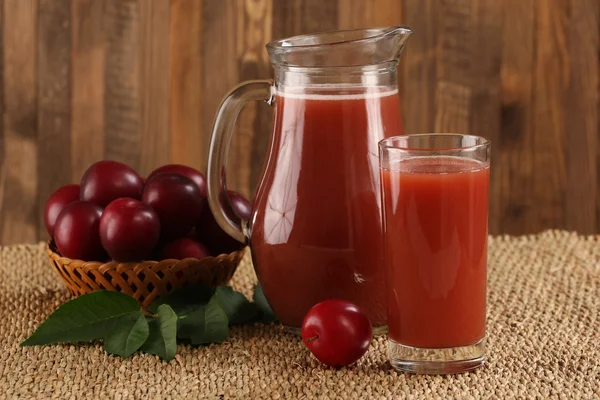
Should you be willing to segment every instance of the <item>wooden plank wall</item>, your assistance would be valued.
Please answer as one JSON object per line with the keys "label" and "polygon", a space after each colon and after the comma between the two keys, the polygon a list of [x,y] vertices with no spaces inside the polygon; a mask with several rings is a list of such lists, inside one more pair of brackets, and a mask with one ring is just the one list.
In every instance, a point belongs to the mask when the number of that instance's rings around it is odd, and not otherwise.
{"label": "wooden plank wall", "polygon": [[[550,228],[563,228],[586,233],[600,233],[599,61],[600,53],[600,2],[593,0],[203,0],[0,0],[0,109],[3,117],[0,127],[0,244],[30,242],[45,238],[41,216],[46,197],[59,185],[77,181],[87,165],[103,157],[123,161],[145,174],[162,163],[181,162],[205,170],[210,127],[222,96],[241,80],[271,77],[271,70],[263,45],[272,39],[314,31],[398,24],[407,24],[417,32],[410,41],[399,69],[406,132],[453,131],[485,135],[493,140],[493,173],[490,227],[492,233],[524,234]],[[231,186],[251,196],[258,179],[270,131],[271,110],[264,104],[252,104],[244,110],[238,122],[228,174]]]}

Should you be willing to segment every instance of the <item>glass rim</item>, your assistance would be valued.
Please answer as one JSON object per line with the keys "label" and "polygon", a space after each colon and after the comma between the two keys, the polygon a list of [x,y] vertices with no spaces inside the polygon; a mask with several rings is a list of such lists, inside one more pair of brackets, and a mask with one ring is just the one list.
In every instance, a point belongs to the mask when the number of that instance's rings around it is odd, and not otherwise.
{"label": "glass rim", "polygon": [[[481,136],[467,134],[451,133],[418,133],[416,134],[409,134],[393,136],[383,139],[378,143],[379,149],[406,151],[426,152],[439,151],[462,151],[482,149],[490,146],[491,142],[490,140]],[[421,148],[411,147],[408,145],[393,144],[393,142],[399,139],[404,139],[408,140],[414,137],[454,137],[471,138],[482,142],[473,145],[454,147],[431,147]]]}
{"label": "glass rim", "polygon": [[[307,34],[296,35],[282,39],[274,40],[268,43],[266,47],[269,53],[294,49],[309,49],[344,44],[360,43],[372,41],[398,32],[407,33],[412,33],[413,31],[405,25],[400,25],[396,26],[387,26],[362,29],[353,29],[331,30]],[[322,42],[310,42],[311,38],[314,41],[325,36],[332,36],[331,40]],[[348,35],[350,38],[344,38],[343,35]],[[310,43],[303,43],[308,40]]]}
{"label": "glass rim", "polygon": [[339,74],[339,70],[345,73],[353,73],[363,75],[370,73],[374,74],[383,73],[391,71],[396,71],[397,61],[382,61],[382,62],[366,65],[327,66],[303,66],[284,64],[273,64],[273,68],[277,71],[282,71],[294,73],[294,72],[306,74],[327,72]]}

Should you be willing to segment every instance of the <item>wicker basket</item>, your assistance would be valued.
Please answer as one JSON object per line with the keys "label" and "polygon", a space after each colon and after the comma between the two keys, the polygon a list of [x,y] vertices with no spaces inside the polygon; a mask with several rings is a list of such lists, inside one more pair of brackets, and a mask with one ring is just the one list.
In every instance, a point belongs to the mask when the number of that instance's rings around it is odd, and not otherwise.
{"label": "wicker basket", "polygon": [[245,249],[213,257],[208,257],[201,260],[190,258],[182,260],[169,259],[161,261],[150,261],[126,263],[112,262],[105,263],[74,260],[61,256],[51,240],[48,244],[47,252],[53,268],[63,281],[71,293],[75,296],[100,290],[111,290],[123,292],[133,297],[138,301],[142,308],[147,309],[156,298],[172,291],[187,284],[201,284],[211,286],[225,285],[232,277],[244,254]]}

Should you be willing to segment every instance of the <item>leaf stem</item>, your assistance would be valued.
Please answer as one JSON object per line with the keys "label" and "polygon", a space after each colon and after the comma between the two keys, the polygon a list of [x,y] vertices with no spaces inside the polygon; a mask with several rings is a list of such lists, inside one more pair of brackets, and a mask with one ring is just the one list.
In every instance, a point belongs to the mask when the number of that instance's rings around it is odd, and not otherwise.
{"label": "leaf stem", "polygon": [[158,314],[152,312],[144,309],[142,309],[142,314],[146,317],[158,318]]}

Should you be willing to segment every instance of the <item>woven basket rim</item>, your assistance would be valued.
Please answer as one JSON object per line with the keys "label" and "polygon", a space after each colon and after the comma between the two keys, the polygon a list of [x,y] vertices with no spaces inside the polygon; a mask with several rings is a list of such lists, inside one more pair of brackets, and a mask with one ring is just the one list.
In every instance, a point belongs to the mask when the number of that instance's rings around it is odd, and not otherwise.
{"label": "woven basket rim", "polygon": [[190,262],[207,261],[214,260],[216,263],[228,257],[232,254],[240,252],[245,252],[247,245],[230,253],[223,253],[216,256],[209,256],[202,259],[191,257],[183,259],[146,260],[140,261],[127,262],[109,261],[105,262],[97,261],[88,261],[76,259],[72,259],[61,255],[57,248],[53,240],[47,240],[47,253],[51,260],[65,264],[69,264],[75,262],[83,267],[90,268],[99,268],[102,266],[116,268],[117,266],[121,270],[133,269],[143,263],[144,265],[149,266],[155,265],[159,263],[170,262],[179,262],[186,261]]}
{"label": "woven basket rim", "polygon": [[75,260],[62,256],[58,251],[52,241],[48,241],[47,250],[51,266],[65,284],[72,295],[77,296],[99,290],[113,290],[123,292],[135,298],[143,309],[147,309],[157,297],[164,295],[189,283],[199,283],[214,287],[226,284],[231,279],[246,251],[245,247],[228,254],[222,254],[201,259],[187,258],[182,260],[170,259],[158,261],[147,261],[122,263],[115,261],[106,262]]}

